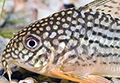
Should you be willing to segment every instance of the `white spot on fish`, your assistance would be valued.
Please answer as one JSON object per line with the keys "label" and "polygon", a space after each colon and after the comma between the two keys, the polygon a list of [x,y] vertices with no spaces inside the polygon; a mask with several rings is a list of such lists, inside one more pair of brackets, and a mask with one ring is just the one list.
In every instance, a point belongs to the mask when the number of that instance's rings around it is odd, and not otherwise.
{"label": "white spot on fish", "polygon": [[56,32],[52,32],[50,36],[48,37],[53,38],[57,35]]}
{"label": "white spot on fish", "polygon": [[49,33],[48,32],[44,32],[43,34],[43,38],[46,39],[48,37]]}

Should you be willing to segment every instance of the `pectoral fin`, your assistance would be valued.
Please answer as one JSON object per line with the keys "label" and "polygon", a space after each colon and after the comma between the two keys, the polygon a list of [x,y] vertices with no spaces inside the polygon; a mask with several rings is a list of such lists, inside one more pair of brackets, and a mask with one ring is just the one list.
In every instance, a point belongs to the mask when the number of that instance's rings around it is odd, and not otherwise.
{"label": "pectoral fin", "polygon": [[87,79],[91,79],[92,80],[96,83],[112,83],[110,81],[103,77],[94,75],[89,75],[85,78]]}
{"label": "pectoral fin", "polygon": [[52,74],[61,78],[73,81],[83,83],[112,83],[110,81],[105,78],[100,76],[93,75],[81,76],[85,79],[78,79],[67,75],[63,73],[56,70],[55,70],[51,72]]}
{"label": "pectoral fin", "polygon": [[61,72],[57,71],[53,70],[55,71],[51,71],[52,74],[61,78],[73,81],[83,83],[94,83],[92,82],[88,82],[84,80],[79,79],[71,77],[66,75]]}

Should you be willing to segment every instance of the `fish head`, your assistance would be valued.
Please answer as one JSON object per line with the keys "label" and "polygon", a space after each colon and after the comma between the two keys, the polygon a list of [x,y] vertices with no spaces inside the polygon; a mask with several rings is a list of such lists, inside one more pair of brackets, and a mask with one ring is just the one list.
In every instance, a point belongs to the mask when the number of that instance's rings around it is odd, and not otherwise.
{"label": "fish head", "polygon": [[43,26],[42,27],[42,23],[39,23],[42,21],[37,21],[33,23],[28,26],[27,26],[14,35],[9,42],[5,48],[2,54],[2,63],[3,65],[6,69],[10,69],[10,65],[13,64],[17,65],[31,71],[39,73],[43,73],[45,72],[45,68],[50,64],[52,63],[54,56],[54,49],[51,43],[52,39],[49,38],[49,34],[53,32],[50,32],[50,33],[45,30],[46,28],[49,29],[51,28],[47,26],[49,25]]}

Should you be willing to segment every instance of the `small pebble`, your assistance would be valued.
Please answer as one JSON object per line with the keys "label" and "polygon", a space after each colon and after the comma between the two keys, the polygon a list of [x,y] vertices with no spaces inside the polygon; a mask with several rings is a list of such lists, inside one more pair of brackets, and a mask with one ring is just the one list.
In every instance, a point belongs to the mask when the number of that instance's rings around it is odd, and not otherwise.
{"label": "small pebble", "polygon": [[12,80],[11,83],[18,83],[18,81],[16,80]]}
{"label": "small pebble", "polygon": [[[6,39],[1,36],[0,37],[0,56],[1,54],[2,56],[2,52],[5,46],[7,45],[8,41],[4,40]],[[1,56],[0,57],[1,59]]]}
{"label": "small pebble", "polygon": [[30,77],[27,78],[23,80],[20,80],[19,83],[38,83],[35,81],[36,80]]}
{"label": "small pebble", "polygon": [[43,83],[49,83],[47,82],[40,82]]}
{"label": "small pebble", "polygon": [[9,83],[9,82],[4,76],[0,76],[0,83]]}
{"label": "small pebble", "polygon": [[4,69],[0,69],[0,76],[4,73]]}

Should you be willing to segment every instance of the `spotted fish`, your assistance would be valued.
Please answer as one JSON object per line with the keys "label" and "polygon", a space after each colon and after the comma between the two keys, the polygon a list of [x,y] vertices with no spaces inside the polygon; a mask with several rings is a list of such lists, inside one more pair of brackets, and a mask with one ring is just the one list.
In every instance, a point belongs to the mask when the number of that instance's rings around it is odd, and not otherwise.
{"label": "spotted fish", "polygon": [[120,1],[118,0],[96,0],[84,6],[77,8],[72,8],[61,11],[53,14],[48,17],[45,18],[32,23],[21,30],[13,36],[4,50],[2,56],[2,63],[6,70],[9,76],[10,81],[11,79],[11,74],[10,65],[13,64],[17,65],[33,72],[48,76],[54,77],[57,78],[66,79],[82,83],[110,83],[111,81],[103,77],[110,77],[111,79],[114,83],[119,83],[120,81],[116,78],[120,78],[120,23],[120,15],[118,11],[119,11],[120,7]]}

